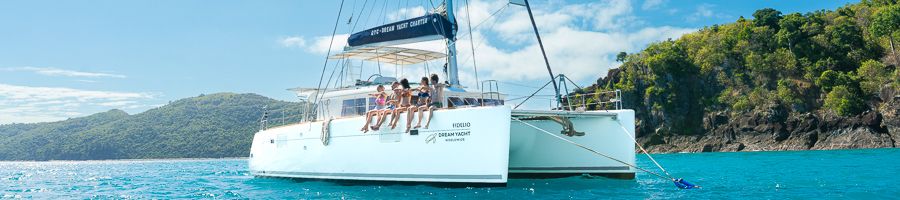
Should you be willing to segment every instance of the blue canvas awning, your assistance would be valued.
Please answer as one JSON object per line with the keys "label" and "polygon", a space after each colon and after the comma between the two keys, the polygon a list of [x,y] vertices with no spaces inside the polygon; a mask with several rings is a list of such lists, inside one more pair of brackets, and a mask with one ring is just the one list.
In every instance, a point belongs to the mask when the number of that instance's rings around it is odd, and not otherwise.
{"label": "blue canvas awning", "polygon": [[442,15],[438,14],[430,14],[424,16],[387,24],[352,34],[348,39],[348,44],[350,47],[371,46],[388,46],[426,41],[447,38],[452,38],[454,33],[452,23]]}

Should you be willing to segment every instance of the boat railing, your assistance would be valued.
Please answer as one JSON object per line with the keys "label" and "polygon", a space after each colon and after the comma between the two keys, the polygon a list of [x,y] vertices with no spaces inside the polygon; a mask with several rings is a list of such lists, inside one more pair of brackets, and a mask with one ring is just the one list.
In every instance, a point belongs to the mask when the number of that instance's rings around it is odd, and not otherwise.
{"label": "boat railing", "polygon": [[555,110],[583,111],[588,110],[618,110],[622,109],[621,90],[606,91],[599,91],[591,93],[576,93],[563,96],[563,106]]}
{"label": "boat railing", "polygon": [[481,106],[492,106],[503,105],[502,96],[499,90],[499,82],[496,80],[486,80],[481,82],[481,87],[480,85],[481,93],[481,98],[480,100]]}
{"label": "boat railing", "polygon": [[299,121],[303,121],[306,117],[304,116],[304,112],[301,110],[297,112],[288,112],[286,108],[278,109],[281,110],[273,113],[281,113],[277,116],[273,116],[268,106],[262,106],[263,113],[259,121],[259,130],[262,131],[274,127],[282,126]]}

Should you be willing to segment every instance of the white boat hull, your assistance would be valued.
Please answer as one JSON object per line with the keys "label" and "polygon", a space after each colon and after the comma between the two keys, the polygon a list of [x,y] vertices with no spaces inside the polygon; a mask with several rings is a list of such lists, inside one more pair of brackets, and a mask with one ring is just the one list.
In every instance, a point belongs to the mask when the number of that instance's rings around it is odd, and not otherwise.
{"label": "white boat hull", "polygon": [[[512,111],[505,106],[451,109],[437,111],[429,129],[421,129],[413,134],[404,133],[406,114],[403,114],[397,128],[392,130],[386,124],[378,131],[360,132],[364,118],[358,117],[330,120],[327,143],[323,143],[323,127],[328,121],[309,122],[269,129],[256,133],[252,144],[249,166],[252,174],[259,176],[370,181],[403,181],[416,182],[505,184],[511,175],[530,177],[549,177],[583,174],[604,174],[625,175],[618,177],[633,178],[634,170],[621,163],[594,155],[588,151],[562,141],[516,121],[511,121],[512,116],[535,112]],[[634,143],[619,125],[624,125],[631,134],[634,130],[634,113],[630,110],[596,111],[565,115],[573,122],[577,131],[586,132],[584,136],[564,137],[630,164],[634,164]],[[548,120],[527,120],[526,122],[558,135],[563,126]]]}
{"label": "white boat hull", "polygon": [[401,120],[396,129],[390,129],[385,122],[380,131],[360,132],[364,121],[363,117],[356,117],[331,120],[329,141],[323,145],[322,125],[329,122],[322,121],[279,127],[258,132],[254,137],[249,165],[252,174],[260,176],[352,180],[429,182],[488,183],[503,184],[507,182],[509,154],[509,138],[510,108],[502,106],[498,107],[481,107],[447,110],[441,110],[436,113],[429,129],[420,129],[417,135],[404,134],[406,114],[402,114]]}
{"label": "white boat hull", "polygon": [[[556,115],[567,117],[574,125],[575,131],[584,132],[584,136],[566,136],[561,134],[562,126],[550,120],[531,120],[515,121],[511,123],[510,155],[509,172],[514,177],[559,177],[584,174],[602,175],[619,178],[633,178],[635,170],[628,166],[613,160],[598,156],[582,148],[556,138],[523,123],[527,123],[549,132],[557,135],[632,165],[635,165],[635,148],[633,139],[634,127],[634,110],[614,110],[612,111],[560,112]],[[541,114],[547,114],[553,112],[524,111],[520,112],[514,111],[512,115]],[[624,132],[623,125],[628,132]]]}

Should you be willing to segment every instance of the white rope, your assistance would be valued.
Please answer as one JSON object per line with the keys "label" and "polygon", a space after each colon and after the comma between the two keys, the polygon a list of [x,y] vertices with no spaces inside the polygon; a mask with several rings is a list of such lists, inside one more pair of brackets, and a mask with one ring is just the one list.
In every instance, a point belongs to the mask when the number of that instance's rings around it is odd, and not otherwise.
{"label": "white rope", "polygon": [[671,176],[667,177],[651,171],[641,168],[637,166],[612,157],[601,153],[577,143],[557,135],[549,132],[534,125],[527,123],[516,118],[510,118],[516,121],[520,122],[537,130],[561,140],[569,143],[606,158],[610,159],[623,164],[643,171],[662,178],[675,180]]}
{"label": "white rope", "polygon": [[629,138],[633,140],[635,144],[658,168],[664,172],[667,176],[672,177],[670,173],[661,166],[636,140],[634,136],[635,135],[630,134],[630,133],[620,121],[616,120],[615,120],[629,137]]}

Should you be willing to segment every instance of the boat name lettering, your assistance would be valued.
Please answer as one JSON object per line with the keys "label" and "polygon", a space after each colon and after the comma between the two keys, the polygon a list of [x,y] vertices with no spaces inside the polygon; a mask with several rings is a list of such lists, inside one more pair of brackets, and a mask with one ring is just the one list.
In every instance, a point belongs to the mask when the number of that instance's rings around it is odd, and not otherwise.
{"label": "boat name lettering", "polygon": [[464,122],[460,123],[453,123],[452,126],[454,128],[464,128],[471,127],[471,124],[468,122]]}
{"label": "boat name lettering", "polygon": [[387,33],[396,30],[401,30],[410,27],[414,27],[426,24],[429,22],[427,18],[421,18],[416,20],[395,24],[396,25],[386,26],[382,27],[373,29],[370,32],[370,36],[373,36],[378,35],[383,33]]}
{"label": "boat name lettering", "polygon": [[440,133],[439,132],[438,137],[461,137],[468,136],[470,135],[470,131],[463,131],[461,132],[452,132]]}

